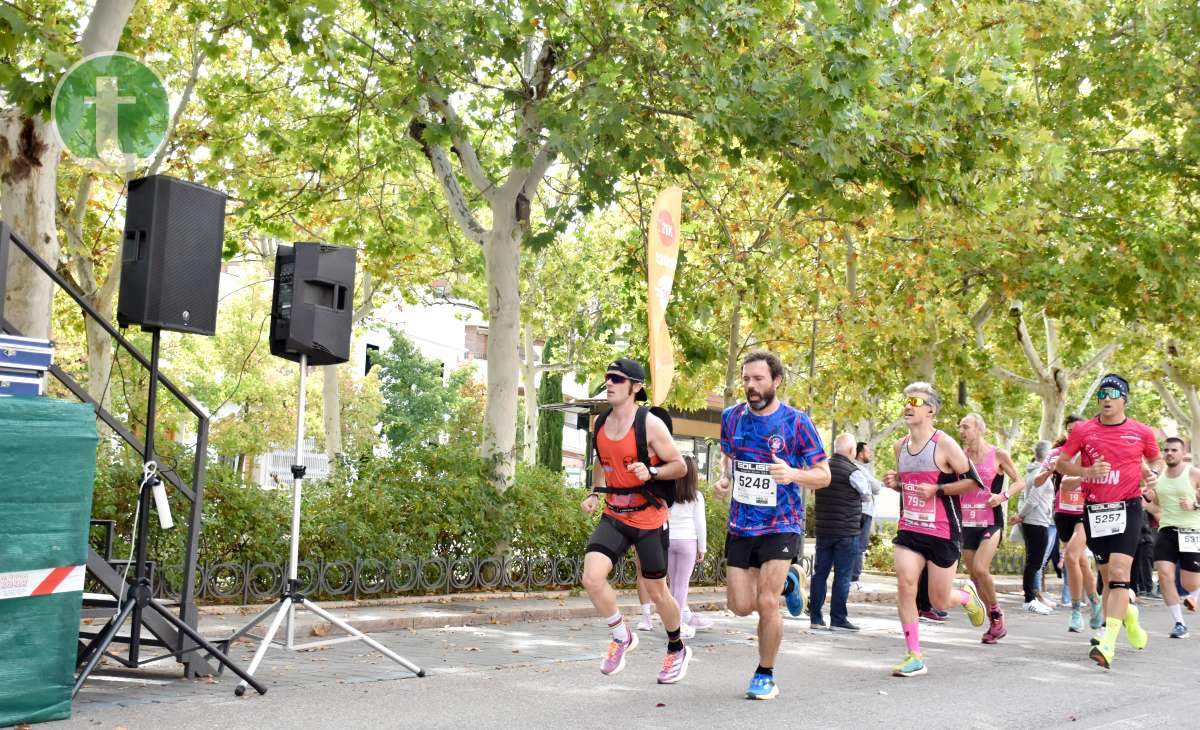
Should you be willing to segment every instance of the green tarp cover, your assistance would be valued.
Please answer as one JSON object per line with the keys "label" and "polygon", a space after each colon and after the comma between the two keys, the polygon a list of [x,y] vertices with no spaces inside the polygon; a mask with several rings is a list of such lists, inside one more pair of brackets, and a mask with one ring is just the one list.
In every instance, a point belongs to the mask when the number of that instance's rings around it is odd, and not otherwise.
{"label": "green tarp cover", "polygon": [[82,595],[80,590],[19,597],[5,597],[29,592],[29,572],[85,564],[96,458],[97,431],[91,406],[45,398],[0,397],[0,726],[69,718]]}

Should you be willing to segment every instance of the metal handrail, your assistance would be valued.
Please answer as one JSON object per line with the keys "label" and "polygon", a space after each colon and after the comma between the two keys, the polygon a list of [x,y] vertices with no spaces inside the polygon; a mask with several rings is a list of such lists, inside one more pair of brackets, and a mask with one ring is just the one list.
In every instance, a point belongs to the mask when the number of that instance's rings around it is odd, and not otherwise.
{"label": "metal handrail", "polygon": [[[195,629],[198,621],[194,585],[198,562],[198,546],[202,515],[202,491],[207,459],[209,414],[160,372],[157,376],[158,382],[197,418],[197,436],[191,486],[187,485],[173,469],[161,469],[160,474],[189,500],[190,506],[180,598],[180,619]],[[131,343],[77,291],[65,278],[27,245],[6,222],[0,219],[0,329],[13,336],[22,334],[4,315],[4,294],[7,290],[7,269],[9,244],[14,245],[78,305],[87,317],[98,323],[108,334],[146,370],[150,370],[151,361]],[[130,429],[88,394],[81,384],[57,365],[51,365],[49,372],[77,398],[92,406],[97,416],[141,456],[145,457],[145,445]],[[184,654],[185,675],[192,675],[191,664],[197,662],[194,652]],[[182,651],[189,648],[190,643],[181,635],[178,649]]]}

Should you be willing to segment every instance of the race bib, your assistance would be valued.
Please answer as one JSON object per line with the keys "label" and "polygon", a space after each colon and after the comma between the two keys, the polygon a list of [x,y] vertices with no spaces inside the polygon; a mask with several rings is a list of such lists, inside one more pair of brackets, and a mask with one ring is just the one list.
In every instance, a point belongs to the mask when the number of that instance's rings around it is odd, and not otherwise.
{"label": "race bib", "polygon": [[992,514],[993,510],[990,508],[975,508],[964,508],[963,513],[963,525],[966,527],[989,527],[992,523]]}
{"label": "race bib", "polygon": [[904,519],[913,522],[930,524],[936,522],[936,496],[926,499],[921,497],[917,490],[920,485],[914,484],[903,484],[903,504],[902,511]]}
{"label": "race bib", "polygon": [[1127,519],[1126,508],[1124,502],[1088,504],[1087,513],[1092,537],[1104,537],[1123,533],[1126,529]]}
{"label": "race bib", "polygon": [[733,464],[733,497],[737,502],[751,506],[760,507],[775,507],[777,503],[778,484],[770,477],[770,464],[763,462],[754,462],[735,460]]}
{"label": "race bib", "polygon": [[1071,490],[1064,490],[1060,491],[1060,511],[1078,514],[1083,512],[1084,508],[1084,497],[1082,489],[1077,489]]}
{"label": "race bib", "polygon": [[1179,548],[1180,553],[1200,553],[1200,529],[1193,529],[1177,528]]}

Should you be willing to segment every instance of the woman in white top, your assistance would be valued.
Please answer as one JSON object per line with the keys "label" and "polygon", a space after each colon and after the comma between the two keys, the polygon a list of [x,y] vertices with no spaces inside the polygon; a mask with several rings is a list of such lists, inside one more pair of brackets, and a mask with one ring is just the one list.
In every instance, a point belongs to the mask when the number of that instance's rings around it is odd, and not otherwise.
{"label": "woman in white top", "polygon": [[[703,560],[706,553],[706,520],[704,496],[697,486],[697,466],[693,455],[683,455],[688,469],[687,474],[677,481],[675,499],[669,511],[668,583],[671,591],[682,611],[682,637],[687,638],[693,637],[696,629],[709,629],[713,621],[694,613],[686,606],[691,574],[696,563]],[[646,599],[639,572],[638,589],[642,605],[642,616],[636,628],[642,631],[653,631],[652,605]]]}
{"label": "woman in white top", "polygon": [[697,487],[697,466],[693,456],[684,456],[688,469],[686,476],[679,480],[674,504],[670,508],[669,523],[668,580],[671,591],[682,611],[682,623],[693,630],[710,628],[713,622],[697,614],[693,614],[687,606],[687,600],[690,578],[696,563],[703,560],[706,552],[706,527],[705,504],[703,494]]}

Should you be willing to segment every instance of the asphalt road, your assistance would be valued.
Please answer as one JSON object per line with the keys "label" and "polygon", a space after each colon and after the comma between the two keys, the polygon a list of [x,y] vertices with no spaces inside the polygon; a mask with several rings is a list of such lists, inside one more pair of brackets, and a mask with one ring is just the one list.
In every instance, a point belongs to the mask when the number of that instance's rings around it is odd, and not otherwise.
{"label": "asphalt road", "polygon": [[683,683],[663,687],[654,682],[666,642],[661,633],[647,634],[621,674],[606,678],[597,671],[607,634],[597,621],[577,620],[378,634],[374,637],[430,670],[426,679],[414,678],[355,642],[296,656],[272,652],[258,675],[272,687],[265,696],[232,697],[232,679],[169,682],[144,688],[136,682],[98,680],[85,690],[72,719],[40,728],[289,728],[465,727],[769,727],[773,725],[826,728],[1115,728],[1192,726],[1200,709],[1200,638],[1168,640],[1169,616],[1161,603],[1150,603],[1141,613],[1152,638],[1148,648],[1137,653],[1121,640],[1114,668],[1106,672],[1087,659],[1088,635],[1067,633],[1065,612],[1044,617],[1021,613],[1014,597],[1004,598],[1011,634],[996,646],[984,645],[961,612],[945,625],[922,625],[922,643],[930,674],[909,680],[890,677],[890,667],[902,658],[904,646],[893,607],[868,604],[851,606],[851,615],[864,629],[859,635],[810,630],[807,621],[787,620],[784,643],[776,670],[781,696],[770,702],[749,702],[741,695],[757,662],[753,620],[718,615],[716,627],[691,641],[696,653]]}

